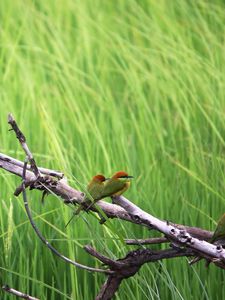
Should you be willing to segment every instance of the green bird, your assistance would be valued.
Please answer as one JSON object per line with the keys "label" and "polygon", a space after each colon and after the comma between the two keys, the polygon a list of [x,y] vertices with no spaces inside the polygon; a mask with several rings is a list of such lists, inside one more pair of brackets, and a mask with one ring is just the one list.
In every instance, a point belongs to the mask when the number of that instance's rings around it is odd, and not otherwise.
{"label": "green bird", "polygon": [[214,243],[219,241],[221,240],[225,240],[225,213],[224,213],[219,220],[217,224],[217,226],[212,237],[209,241],[210,243]]}
{"label": "green bird", "polygon": [[[127,173],[123,171],[119,171],[114,174],[111,178],[105,178],[103,175],[99,174],[94,176],[90,182],[87,187],[88,196],[86,196],[84,200],[78,208],[74,213],[72,217],[68,222],[66,226],[70,223],[74,216],[79,214],[81,210],[83,210],[86,206],[86,210],[90,209],[98,200],[108,197],[121,195],[123,193],[129,188],[130,184],[130,179],[134,177],[127,174],[129,173]],[[101,224],[105,222],[105,218],[100,214],[101,220]],[[90,198],[91,195],[91,200]]]}
{"label": "green bird", "polygon": [[105,197],[102,194],[103,190],[105,186],[105,182],[106,180],[105,176],[101,174],[98,174],[94,176],[87,186],[87,194],[88,194],[80,205],[66,225],[66,227],[67,227],[69,223],[70,223],[74,216],[74,215],[78,215],[80,212],[82,210],[89,205],[89,207],[88,208],[101,199]]}
{"label": "green bird", "polygon": [[[220,218],[217,224],[217,226],[213,234],[213,235],[208,242],[214,244],[220,244],[221,242],[224,243],[225,241],[225,212]],[[199,256],[197,256],[189,263],[192,264],[193,264],[197,262],[203,258]],[[208,266],[208,263],[207,264]]]}
{"label": "green bird", "polygon": [[127,173],[123,171],[119,171],[114,174],[113,174],[111,178],[108,179],[105,183],[104,189],[103,189],[102,193],[104,197],[118,196],[125,192],[129,187],[130,185],[130,179],[134,177],[127,174],[129,173]]}
{"label": "green bird", "polygon": [[[130,179],[134,177],[127,174],[129,173],[127,173],[123,171],[119,171],[114,174],[113,174],[111,178],[110,178],[105,182],[103,191],[102,192],[101,198],[116,196],[118,196],[125,192],[129,187],[130,185]],[[99,224],[103,224],[106,220],[102,214],[99,214],[101,219]]]}

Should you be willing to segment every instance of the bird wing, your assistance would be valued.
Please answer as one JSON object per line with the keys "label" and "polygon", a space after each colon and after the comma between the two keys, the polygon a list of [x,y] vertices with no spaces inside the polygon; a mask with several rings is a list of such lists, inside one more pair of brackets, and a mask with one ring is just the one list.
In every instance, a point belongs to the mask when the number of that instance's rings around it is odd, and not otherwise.
{"label": "bird wing", "polygon": [[225,237],[225,214],[223,214],[219,221],[218,222],[218,223],[212,238],[211,239],[211,243],[212,243],[220,239]]}
{"label": "bird wing", "polygon": [[107,197],[113,195],[118,192],[124,188],[125,183],[118,180],[113,179],[109,179],[105,184],[104,188],[102,192],[102,198]]}
{"label": "bird wing", "polygon": [[[97,200],[101,198],[102,191],[104,187],[104,184],[96,184],[92,185],[88,185],[87,190],[90,195],[93,199],[90,200]],[[88,199],[88,194],[87,197]]]}

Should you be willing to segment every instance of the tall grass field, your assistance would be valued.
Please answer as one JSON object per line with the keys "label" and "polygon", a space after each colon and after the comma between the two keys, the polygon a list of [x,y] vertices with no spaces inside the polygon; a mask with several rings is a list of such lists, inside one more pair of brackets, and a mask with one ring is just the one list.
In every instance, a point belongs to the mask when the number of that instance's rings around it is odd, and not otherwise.
{"label": "tall grass field", "polygon": [[[124,170],[135,177],[125,196],[143,209],[159,218],[177,223],[214,230],[218,219],[225,211],[225,1],[145,0],[92,1],[88,0],[12,1],[2,0],[0,4],[0,152],[24,161],[24,154],[14,133],[8,130],[7,115],[11,111],[25,134],[38,165],[64,172],[70,185],[84,192],[87,183],[94,174],[103,173],[108,177],[118,170]],[[0,285],[5,284],[43,300],[69,299],[78,300],[93,300],[105,280],[104,274],[94,274],[68,265],[50,252],[37,238],[26,216],[22,196],[17,198],[12,194],[22,180],[0,168]],[[138,247],[124,245],[123,238],[145,238],[160,235],[139,226],[119,220],[109,220],[107,226],[101,226],[93,214],[82,213],[65,228],[66,223],[72,215],[73,208],[65,205],[61,199],[50,194],[41,205],[41,193],[37,191],[27,191],[34,219],[43,234],[59,251],[83,264],[95,267],[102,266],[82,249],[84,245],[91,244],[100,252],[112,258],[123,258],[127,252]],[[212,264],[207,270],[203,261],[189,267],[187,258],[178,258],[144,265],[134,277],[124,280],[116,296],[118,300],[170,299],[177,300],[208,300],[225,299],[225,272]],[[13,295],[0,291],[0,300],[16,299]],[[150,246],[156,250],[160,246]]]}

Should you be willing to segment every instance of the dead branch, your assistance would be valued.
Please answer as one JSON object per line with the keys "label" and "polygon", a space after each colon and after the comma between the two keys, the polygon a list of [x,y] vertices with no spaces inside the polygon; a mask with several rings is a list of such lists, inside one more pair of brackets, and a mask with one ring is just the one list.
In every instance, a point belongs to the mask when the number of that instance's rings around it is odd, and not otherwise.
{"label": "dead branch", "polygon": [[[39,172],[42,174],[54,177],[61,179],[64,177],[64,174],[58,171],[53,170],[45,168],[38,167]],[[13,158],[4,154],[0,153],[0,160],[13,163],[11,164],[23,168],[24,164],[24,163],[19,160]],[[28,163],[27,168],[27,170],[31,170],[31,167]]]}
{"label": "dead branch", "polygon": [[140,239],[125,239],[125,243],[128,245],[145,245],[154,244],[169,243],[170,241],[165,237],[156,237],[156,238]]}
{"label": "dead branch", "polygon": [[114,261],[100,254],[94,249],[90,246],[85,246],[84,249],[90,254],[99,260],[103,263],[108,265],[114,272],[113,274],[109,275],[106,281],[103,285],[96,299],[97,300],[108,300],[112,298],[118,290],[122,280],[133,276],[137,273],[143,264],[147,263],[154,262],[164,259],[168,259],[178,257],[189,256],[193,256],[194,252],[190,249],[172,249],[160,250],[156,251],[149,249],[140,249],[132,251],[127,254],[125,258]]}
{"label": "dead branch", "polygon": [[[65,204],[80,204],[83,200],[85,196],[83,192],[79,191],[68,185],[67,181],[63,179],[59,180],[56,180],[50,176],[44,176],[44,172],[42,178],[43,184],[37,184],[35,175],[31,171],[27,170],[25,183],[26,187],[32,186],[35,189],[51,191],[54,194],[62,198]],[[100,200],[97,204],[104,212],[108,218],[117,218],[134,223],[140,225],[147,226],[146,224],[142,224],[138,217],[136,220],[131,218],[129,214],[123,208],[118,205],[110,203]],[[22,177],[24,162],[20,161],[21,167],[14,163],[14,159],[10,157],[11,161],[2,159],[2,155],[0,152],[0,168],[1,168],[20,177]],[[207,240],[212,237],[212,232],[196,227],[192,227],[184,225],[171,223],[178,228],[186,230],[190,234],[194,237],[201,239]],[[93,207],[91,207],[92,212],[97,210]],[[39,168],[40,171],[43,168]]]}
{"label": "dead branch", "polygon": [[[22,178],[22,184],[16,190],[15,195],[23,194],[24,203],[29,220],[38,237],[48,248],[62,259],[69,263],[87,270],[102,272],[109,275],[99,294],[96,299],[101,300],[111,299],[118,289],[123,279],[130,277],[137,273],[141,266],[146,263],[155,262],[159,260],[185,256],[187,257],[196,255],[200,255],[221,268],[225,269],[225,251],[221,245],[213,245],[207,242],[212,236],[212,232],[200,228],[187,226],[179,224],[175,224],[168,221],[161,220],[149,214],[122,196],[112,198],[113,203],[108,203],[104,201],[98,201],[98,205],[108,218],[117,218],[158,231],[164,235],[164,237],[145,239],[126,240],[127,244],[141,245],[165,243],[170,242],[171,248],[164,250],[139,249],[129,252],[124,259],[113,260],[99,253],[90,246],[85,246],[84,249],[91,255],[109,267],[109,270],[91,268],[75,262],[64,256],[48,243],[38,229],[32,218],[27,199],[26,188],[41,190],[45,192],[50,192],[62,198],[65,204],[71,204],[81,203],[85,197],[84,193],[80,192],[68,185],[67,181],[63,177],[63,173],[56,171],[37,167],[36,163],[31,152],[27,146],[25,137],[18,127],[10,113],[8,120],[21,144],[30,163],[30,165],[0,153],[0,167]],[[99,211],[95,207],[91,207],[92,211]]]}
{"label": "dead branch", "polygon": [[[170,241],[168,238],[164,237],[154,237],[156,238],[138,239],[125,239],[125,243],[128,245],[145,245],[154,244],[169,243]],[[194,237],[195,237],[201,240],[210,240],[211,235],[212,237],[212,232],[211,232],[205,230],[201,230],[199,233],[199,229],[197,230],[196,230],[197,228],[185,226],[177,224],[173,224],[174,227],[175,225],[178,229],[185,230]]]}
{"label": "dead branch", "polygon": [[167,221],[163,221],[147,213],[126,198],[122,196],[113,197],[113,201],[118,204],[126,210],[129,214],[132,219],[140,220],[140,222],[162,233],[177,247],[185,247],[190,248],[199,253],[207,256],[212,258],[213,263],[215,258],[217,262],[221,262],[225,269],[225,251],[223,248],[209,243],[204,240],[200,240],[192,236],[184,229],[180,229],[176,226]]}
{"label": "dead branch", "polygon": [[3,290],[8,293],[12,294],[18,297],[29,300],[38,300],[40,299],[31,296],[27,294],[25,294],[19,291],[9,287],[8,285],[3,285],[2,287],[2,291]]}
{"label": "dead branch", "polygon": [[31,152],[27,146],[25,137],[21,131],[18,127],[17,124],[11,114],[10,114],[8,118],[8,123],[13,127],[11,128],[15,131],[16,135],[20,142],[27,156],[23,167],[22,180],[22,184],[21,186],[22,190],[25,209],[29,220],[36,234],[43,244],[47,246],[49,250],[50,250],[56,255],[63,260],[75,266],[88,271],[105,273],[111,275],[112,271],[95,268],[89,267],[72,260],[63,255],[50,244],[43,236],[37,227],[32,217],[32,216],[28,203],[28,201],[26,193],[26,172],[27,164],[28,160],[29,160],[31,168],[34,173],[36,177],[36,181],[33,183],[41,184],[40,179],[43,177],[37,167],[36,163]]}
{"label": "dead branch", "polygon": [[24,151],[27,156],[30,163],[31,169],[37,178],[41,176],[41,174],[37,166],[32,154],[29,149],[26,143],[26,139],[22,132],[21,132],[14,119],[11,113],[10,115],[9,113],[8,118],[8,122],[11,126],[15,133],[17,138],[19,141]]}

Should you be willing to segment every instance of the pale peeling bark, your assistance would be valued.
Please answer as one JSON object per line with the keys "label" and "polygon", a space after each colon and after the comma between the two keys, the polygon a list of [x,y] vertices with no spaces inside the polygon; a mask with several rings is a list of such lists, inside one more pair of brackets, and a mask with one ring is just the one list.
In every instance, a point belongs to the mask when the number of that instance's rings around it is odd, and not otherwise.
{"label": "pale peeling bark", "polygon": [[[88,267],[71,260],[60,253],[48,243],[37,228],[32,218],[28,203],[26,192],[26,188],[42,190],[45,193],[51,193],[60,197],[64,200],[64,204],[80,204],[83,200],[85,196],[83,192],[77,190],[70,186],[63,176],[61,172],[38,167],[34,158],[26,143],[26,138],[20,130],[10,113],[8,120],[18,139],[28,159],[29,164],[20,161],[0,153],[0,168],[23,178],[22,184],[16,188],[15,195],[17,196],[22,192],[25,206],[29,220],[40,240],[53,252],[59,257],[67,262],[92,272],[100,272],[104,273],[108,276],[106,281],[103,285],[96,299],[99,300],[106,300],[111,299],[119,288],[121,281],[135,275],[143,264],[154,262],[164,259],[171,259],[176,257],[191,256],[198,255],[207,259],[208,262],[212,262],[219,267],[225,269],[225,251],[221,245],[214,245],[207,242],[212,236],[212,232],[200,228],[187,226],[166,221],[157,218],[146,212],[130,201],[123,196],[113,197],[113,203],[108,203],[101,200],[97,202],[97,208],[93,206],[89,209],[96,212],[103,211],[108,218],[117,218],[155,230],[165,236],[155,238],[131,240],[125,240],[126,243],[132,245],[144,245],[151,244],[170,243],[170,248],[163,250],[139,249],[129,252],[124,259],[113,260],[105,256],[98,252],[90,246],[85,246],[84,250],[107,266],[108,270]],[[31,297],[26,299],[36,299]]]}

